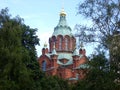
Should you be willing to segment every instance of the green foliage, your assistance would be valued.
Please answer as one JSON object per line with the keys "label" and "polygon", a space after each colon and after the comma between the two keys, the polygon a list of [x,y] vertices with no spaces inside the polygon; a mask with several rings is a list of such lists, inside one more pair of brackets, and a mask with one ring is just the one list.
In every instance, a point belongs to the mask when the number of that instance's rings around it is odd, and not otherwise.
{"label": "green foliage", "polygon": [[68,89],[69,90],[69,86],[67,82],[67,81],[61,79],[57,77],[47,77],[39,68],[39,64],[37,61],[37,55],[35,47],[35,45],[39,45],[39,40],[36,34],[37,29],[33,29],[23,23],[23,19],[22,19],[18,16],[11,18],[11,15],[7,12],[10,11],[6,8],[7,9],[2,9],[0,13],[0,90],[64,90]]}
{"label": "green foliage", "polygon": [[[100,49],[104,49],[105,53],[108,49],[109,55],[109,60],[107,61],[110,61],[110,65],[104,65],[108,67],[102,67],[106,70],[107,69],[108,71],[101,70],[97,69],[97,65],[99,69],[99,66],[107,62],[103,62],[98,60],[102,60],[102,56],[93,58],[99,62],[96,62],[94,61],[93,65],[95,65],[95,70],[94,69],[92,73],[91,71],[91,74],[94,74],[94,71],[104,74],[101,76],[104,77],[106,76],[104,75],[108,76],[106,78],[108,79],[110,83],[108,84],[112,86],[112,81],[117,80],[115,79],[120,80],[120,73],[118,73],[120,69],[119,65],[120,61],[119,62],[120,54],[119,56],[120,49],[119,51],[120,47],[119,43],[120,37],[120,23],[119,25],[120,19],[120,0],[84,0],[83,2],[79,4],[78,9],[78,14],[80,14],[87,18],[91,21],[91,26],[89,25],[90,27],[83,25],[81,25],[77,24],[76,27],[77,33],[76,31],[76,36],[79,37],[79,41],[80,40],[87,43],[96,42],[101,46]],[[109,82],[103,78],[103,80],[99,78],[100,83],[103,81],[107,83],[103,84],[104,85],[108,86],[109,85],[105,85]],[[112,89],[114,90],[111,86],[110,88]],[[112,77],[109,75],[113,75]],[[100,89],[104,89],[106,88],[102,88]],[[89,73],[88,77],[90,75]],[[110,77],[112,78],[110,79],[109,79]],[[96,84],[95,82],[96,86],[98,83]],[[98,59],[95,58],[100,58]],[[114,82],[113,85],[114,87]],[[92,61],[91,62],[92,64]]]}
{"label": "green foliage", "polygon": [[[37,73],[41,74],[41,73],[38,67],[39,67],[38,63],[37,62],[37,57],[35,47],[35,45],[39,44],[39,40],[35,34],[36,30],[37,29],[33,29],[27,28],[27,26],[23,23],[23,19],[22,19],[18,16],[14,17],[16,18],[11,18],[11,15],[8,14],[8,9],[6,8],[7,9],[2,9],[0,13],[0,43],[0,74],[0,90],[34,90],[34,87],[38,87],[35,85],[37,85],[34,78],[38,75],[38,77],[41,76],[37,74]],[[36,71],[33,70],[36,70],[31,68],[27,67],[32,63],[35,69],[36,68],[37,68]],[[28,43],[22,43],[23,40]],[[30,34],[24,34],[25,32]],[[27,49],[26,47],[27,45]],[[34,73],[35,71],[36,73]],[[29,33],[30,32],[32,33]]]}
{"label": "green foliage", "polygon": [[75,33],[78,35],[75,35],[81,39],[78,39],[88,43],[93,42],[98,42],[104,46],[109,49],[111,44],[111,42],[113,38],[113,36],[116,31],[120,31],[120,25],[119,27],[120,17],[120,10],[119,5],[120,1],[118,0],[84,0],[83,2],[79,4],[78,9],[78,14],[80,14],[84,16],[84,17],[89,19],[91,22],[91,27],[89,27],[82,25],[77,24],[76,27],[77,32]]}
{"label": "green foliage", "polygon": [[31,60],[35,61],[37,59],[37,55],[35,47],[37,45],[39,45],[39,40],[37,35],[36,34],[37,29],[33,29],[28,26],[24,25],[20,26],[22,27],[22,45],[29,51],[29,55],[31,59]]}
{"label": "green foliage", "polygon": [[41,83],[42,89],[43,90],[69,90],[69,86],[67,81],[62,79],[55,76],[49,76],[47,77],[42,79]]}
{"label": "green foliage", "polygon": [[85,79],[81,80],[77,83],[73,89],[74,90],[80,90],[78,89],[83,90],[119,90],[119,88],[118,83],[117,85],[114,81],[116,77],[115,75],[117,74],[115,73],[111,70],[110,69],[110,65],[107,59],[105,58],[104,53],[99,53],[98,55],[94,55],[90,61],[89,64],[90,68],[87,74]]}

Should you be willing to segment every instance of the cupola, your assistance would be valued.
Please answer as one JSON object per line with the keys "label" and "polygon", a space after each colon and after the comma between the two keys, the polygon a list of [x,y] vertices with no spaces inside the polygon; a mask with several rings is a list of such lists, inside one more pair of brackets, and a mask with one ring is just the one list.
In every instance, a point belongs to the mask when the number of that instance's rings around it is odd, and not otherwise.
{"label": "cupola", "polygon": [[42,55],[44,55],[48,53],[47,43],[45,42],[44,46],[42,50]]}
{"label": "cupola", "polygon": [[52,35],[52,36],[56,36],[60,35],[65,36],[65,35],[72,36],[72,31],[71,33],[72,29],[68,26],[66,18],[66,13],[62,7],[62,9],[60,13],[60,18],[58,24],[54,29],[54,31]]}
{"label": "cupola", "polygon": [[73,34],[72,33],[72,29],[68,26],[66,18],[66,11],[65,13],[64,8],[62,8],[62,9],[59,15],[60,15],[60,17],[59,21],[57,25],[54,29],[54,31],[52,35],[49,39],[50,52],[52,52],[53,48],[53,43],[55,43],[57,53],[58,52],[67,52],[72,53],[73,52],[76,41],[76,40]]}

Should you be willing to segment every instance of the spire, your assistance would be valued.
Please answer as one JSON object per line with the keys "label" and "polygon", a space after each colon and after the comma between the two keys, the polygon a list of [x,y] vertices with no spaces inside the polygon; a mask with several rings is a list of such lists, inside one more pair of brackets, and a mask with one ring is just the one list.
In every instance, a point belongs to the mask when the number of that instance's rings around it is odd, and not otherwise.
{"label": "spire", "polygon": [[67,23],[66,18],[66,14],[64,10],[64,9],[63,7],[60,13],[60,17],[59,21],[58,26],[68,26]]}
{"label": "spire", "polygon": [[45,41],[44,46],[42,50],[42,54],[44,55],[48,53],[47,43]]}
{"label": "spire", "polygon": [[57,53],[55,49],[55,44],[54,42],[52,53],[52,55],[57,55]]}
{"label": "spire", "polygon": [[55,43],[54,41],[53,49],[55,49]]}
{"label": "spire", "polygon": [[86,53],[86,51],[83,45],[83,42],[81,42],[80,47],[79,54],[85,55]]}
{"label": "spire", "polygon": [[64,10],[64,0],[62,0],[62,9],[60,13],[60,16],[66,16],[66,12]]}
{"label": "spire", "polygon": [[76,47],[75,50],[73,52],[73,56],[79,56],[79,53]]}

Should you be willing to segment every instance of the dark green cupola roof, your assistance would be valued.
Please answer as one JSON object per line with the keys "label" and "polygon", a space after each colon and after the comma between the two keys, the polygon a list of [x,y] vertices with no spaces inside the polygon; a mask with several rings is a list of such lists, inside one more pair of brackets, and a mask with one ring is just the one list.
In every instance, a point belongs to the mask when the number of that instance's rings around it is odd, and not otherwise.
{"label": "dark green cupola roof", "polygon": [[73,37],[71,30],[71,29],[67,24],[66,18],[66,14],[63,8],[60,13],[60,17],[58,25],[54,28],[54,31],[52,36],[56,36],[61,35],[63,36],[67,35],[71,37],[72,35]]}

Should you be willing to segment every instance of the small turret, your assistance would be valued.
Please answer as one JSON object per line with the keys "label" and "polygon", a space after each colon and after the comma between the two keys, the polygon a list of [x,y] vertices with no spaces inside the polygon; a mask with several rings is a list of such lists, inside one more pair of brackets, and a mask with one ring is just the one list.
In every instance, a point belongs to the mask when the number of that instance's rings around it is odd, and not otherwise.
{"label": "small turret", "polygon": [[79,56],[79,53],[76,47],[75,46],[75,50],[73,52],[73,56]]}
{"label": "small turret", "polygon": [[77,67],[79,63],[78,64],[79,60],[79,56],[80,58],[79,53],[76,47],[75,46],[75,51],[74,49],[72,57],[73,59],[73,66],[74,68]]}
{"label": "small turret", "polygon": [[55,44],[54,42],[52,53],[51,55],[57,55],[56,49],[55,48]]}
{"label": "small turret", "polygon": [[86,51],[83,45],[83,42],[81,42],[79,52],[80,55],[86,55]]}
{"label": "small turret", "polygon": [[56,67],[57,68],[58,67],[57,60],[58,56],[56,50],[55,49],[55,45],[54,43],[53,48],[51,55],[50,54],[51,60],[51,66],[55,68],[54,69],[52,75],[56,75],[57,71]]}
{"label": "small turret", "polygon": [[57,53],[55,49],[55,45],[54,43],[53,49],[51,55],[51,59],[57,63],[57,57],[58,57]]}
{"label": "small turret", "polygon": [[42,50],[42,55],[44,55],[48,53],[47,43],[45,42],[44,46]]}

